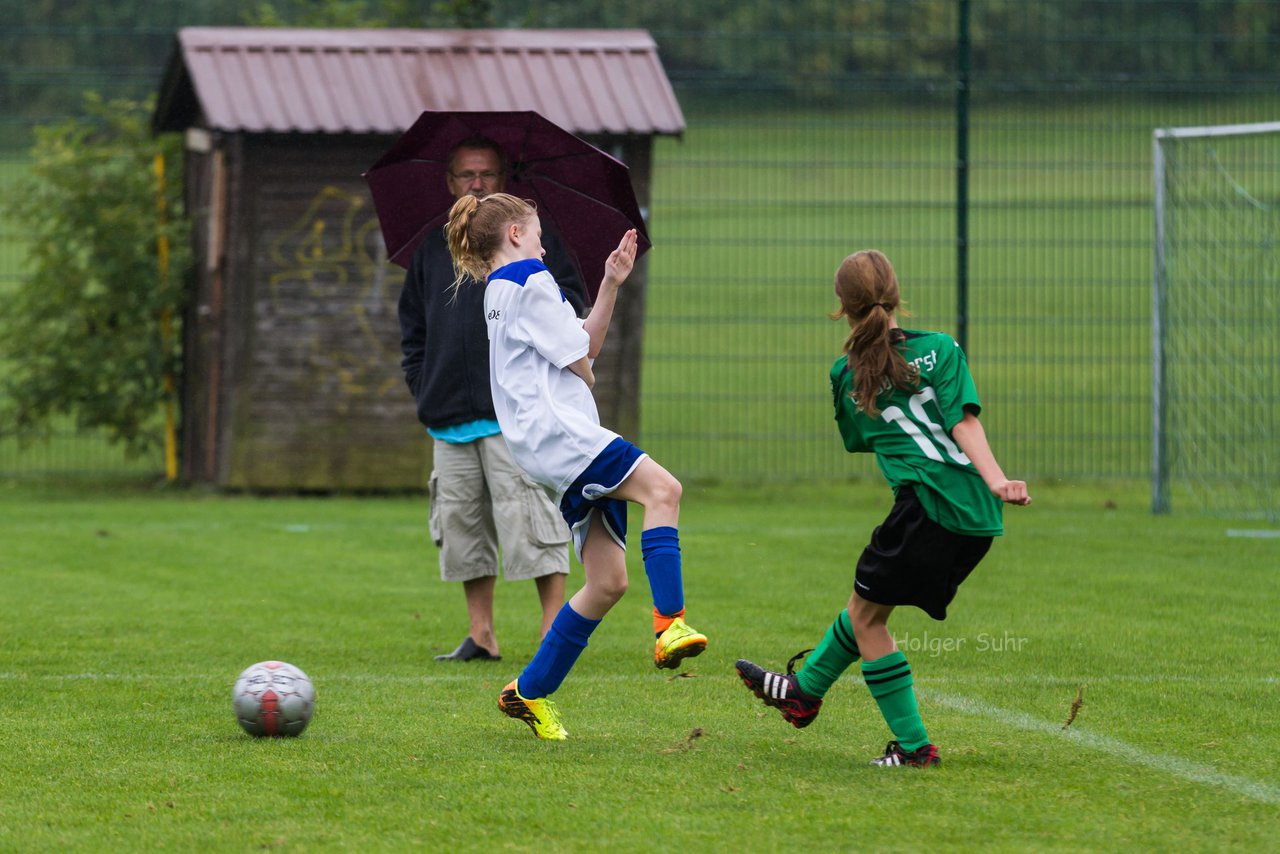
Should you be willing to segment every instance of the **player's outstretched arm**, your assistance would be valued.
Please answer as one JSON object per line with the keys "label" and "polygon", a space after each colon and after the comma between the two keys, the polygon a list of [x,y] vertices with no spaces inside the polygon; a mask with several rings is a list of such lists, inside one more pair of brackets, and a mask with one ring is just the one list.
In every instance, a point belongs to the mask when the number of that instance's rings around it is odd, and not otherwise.
{"label": "player's outstretched arm", "polygon": [[989,446],[983,427],[977,417],[972,412],[966,412],[962,420],[953,427],[951,432],[960,448],[974,465],[992,493],[1007,503],[1026,506],[1031,502],[1026,483],[1022,481],[1010,480],[1006,477]]}
{"label": "player's outstretched arm", "polygon": [[624,234],[617,249],[606,259],[604,276],[594,304],[583,325],[590,338],[588,357],[595,359],[601,350],[610,324],[619,288],[633,269],[638,247],[638,236],[636,230],[631,229]]}

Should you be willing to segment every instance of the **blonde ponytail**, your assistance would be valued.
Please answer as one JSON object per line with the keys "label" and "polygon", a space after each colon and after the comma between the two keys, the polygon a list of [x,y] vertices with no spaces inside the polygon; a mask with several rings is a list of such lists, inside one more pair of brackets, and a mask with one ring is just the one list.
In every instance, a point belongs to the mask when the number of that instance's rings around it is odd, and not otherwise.
{"label": "blonde ponytail", "polygon": [[450,289],[455,294],[468,278],[482,283],[492,270],[493,261],[508,225],[523,221],[537,212],[532,203],[504,193],[494,193],[482,198],[467,194],[458,198],[449,211],[446,227],[446,240],[452,258],[456,277]]}

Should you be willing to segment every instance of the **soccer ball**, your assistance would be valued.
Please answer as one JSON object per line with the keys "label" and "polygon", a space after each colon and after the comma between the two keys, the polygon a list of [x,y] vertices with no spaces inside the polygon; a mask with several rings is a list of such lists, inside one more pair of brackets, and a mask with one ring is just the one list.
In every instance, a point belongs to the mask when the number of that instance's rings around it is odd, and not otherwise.
{"label": "soccer ball", "polygon": [[306,728],[313,714],[315,699],[315,688],[305,673],[293,665],[278,661],[263,661],[250,666],[239,675],[233,690],[233,707],[240,726],[252,736],[297,736]]}

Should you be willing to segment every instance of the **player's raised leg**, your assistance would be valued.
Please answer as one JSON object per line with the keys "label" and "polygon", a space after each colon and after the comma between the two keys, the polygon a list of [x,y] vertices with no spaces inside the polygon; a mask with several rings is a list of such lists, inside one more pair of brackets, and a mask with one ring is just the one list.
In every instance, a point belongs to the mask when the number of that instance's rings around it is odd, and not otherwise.
{"label": "player's raised leg", "polygon": [[810,696],[800,688],[793,668],[794,662],[805,653],[801,652],[788,661],[786,673],[780,673],[768,670],[746,659],[737,659],[736,668],[743,683],[760,699],[767,705],[780,711],[783,718],[797,728],[805,728],[816,718],[822,704],[822,699]]}
{"label": "player's raised leg", "polygon": [[686,658],[698,655],[706,649],[707,637],[689,626],[684,620],[685,611],[682,575],[682,561],[678,529],[682,487],[679,481],[652,458],[645,457],[612,495],[642,505],[644,512],[641,540],[642,556],[654,603],[655,667],[673,670]]}
{"label": "player's raised leg", "polygon": [[[835,682],[860,656],[847,610],[841,610],[815,649],[802,651],[788,660],[786,674],[769,671],[747,660],[737,661],[738,674],[749,689],[769,706],[779,709],[784,719],[799,728],[809,725],[816,717],[827,692]],[[798,674],[794,670],[794,664],[807,654],[804,667]]]}

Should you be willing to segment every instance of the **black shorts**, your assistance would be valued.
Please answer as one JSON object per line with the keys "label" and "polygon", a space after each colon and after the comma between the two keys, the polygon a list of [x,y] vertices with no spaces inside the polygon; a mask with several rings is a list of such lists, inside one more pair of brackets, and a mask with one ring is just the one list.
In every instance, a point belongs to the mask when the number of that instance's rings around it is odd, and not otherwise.
{"label": "black shorts", "polygon": [[920,608],[936,620],[945,620],[947,607],[955,597],[958,587],[990,549],[993,538],[989,536],[973,536],[954,533],[928,518],[912,487],[903,486],[898,491],[897,500],[883,523],[874,530],[870,543],[861,554],[856,569],[855,591],[865,600],[884,605],[912,605]]}

